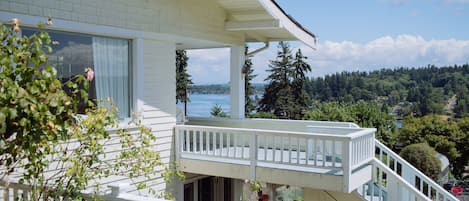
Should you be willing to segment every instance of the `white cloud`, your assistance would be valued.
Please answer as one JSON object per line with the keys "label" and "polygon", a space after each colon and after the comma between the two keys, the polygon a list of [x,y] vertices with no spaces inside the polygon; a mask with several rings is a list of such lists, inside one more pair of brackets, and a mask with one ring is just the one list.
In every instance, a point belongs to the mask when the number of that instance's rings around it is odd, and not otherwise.
{"label": "white cloud", "polygon": [[428,64],[443,65],[447,65],[460,64],[469,62],[469,40],[458,40],[454,39],[442,40],[426,40],[420,36],[408,35],[400,35],[394,38],[389,36],[382,37],[371,41],[365,44],[361,44],[352,42],[334,42],[328,41],[318,44],[318,51],[313,51],[307,48],[302,47],[305,51],[313,68],[313,75],[318,76],[322,76],[326,74],[347,70],[351,71],[356,70],[365,71],[374,70],[382,68],[390,68],[403,66],[410,67],[415,67],[424,66]]}
{"label": "white cloud", "polygon": [[[469,62],[469,40],[458,40],[454,39],[440,40],[431,39],[427,40],[420,36],[408,35],[400,35],[396,37],[386,36],[364,43],[357,43],[349,41],[336,42],[332,41],[320,42],[317,46],[317,51],[302,45],[298,47],[302,49],[304,55],[308,57],[308,60],[313,69],[312,76],[321,76],[332,73],[344,71],[369,71],[383,68],[406,67],[420,67],[428,64],[445,65],[463,64]],[[214,49],[210,50],[205,50],[189,51],[190,61],[189,71],[193,76],[195,83],[227,83],[229,80],[229,49]],[[272,45],[272,47],[265,51],[260,53],[253,58],[255,73],[259,75],[254,81],[257,82],[262,82],[267,75],[269,60],[275,59],[276,53],[276,45]]]}

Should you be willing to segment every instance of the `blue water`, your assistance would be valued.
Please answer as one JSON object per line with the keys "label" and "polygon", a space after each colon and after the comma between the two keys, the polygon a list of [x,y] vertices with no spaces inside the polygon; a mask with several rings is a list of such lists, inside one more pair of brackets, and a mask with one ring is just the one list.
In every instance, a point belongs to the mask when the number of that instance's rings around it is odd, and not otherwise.
{"label": "blue water", "polygon": [[[221,106],[223,111],[228,114],[230,113],[230,95],[228,94],[191,94],[189,95],[190,101],[188,104],[188,116],[207,117],[211,117],[210,113],[213,107],[217,104]],[[182,110],[183,108],[183,104],[178,104],[178,105]]]}

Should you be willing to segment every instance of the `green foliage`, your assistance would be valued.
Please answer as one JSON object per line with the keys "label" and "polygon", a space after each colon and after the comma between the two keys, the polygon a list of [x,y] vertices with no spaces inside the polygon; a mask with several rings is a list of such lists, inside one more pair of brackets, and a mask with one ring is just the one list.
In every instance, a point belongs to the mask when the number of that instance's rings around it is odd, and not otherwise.
{"label": "green foliage", "polygon": [[464,165],[466,164],[468,159],[467,152],[467,147],[469,146],[468,135],[466,131],[463,131],[468,120],[464,119],[458,122],[450,121],[446,120],[439,116],[434,115],[431,115],[419,118],[407,118],[404,122],[404,127],[399,130],[397,140],[399,142],[404,146],[419,143],[427,143],[437,151],[442,154],[448,157],[453,168],[452,171],[455,176],[459,177],[464,169]]}
{"label": "green foliage", "polygon": [[250,113],[249,118],[258,118],[273,119],[278,119],[278,117],[271,113],[265,112],[257,112],[252,114],[251,115]]}
{"label": "green foliage", "polygon": [[216,117],[220,117],[225,118],[229,117],[223,110],[221,106],[217,104],[218,105],[216,105],[212,108],[211,112],[210,112],[212,116]]}
{"label": "green foliage", "polygon": [[368,127],[377,128],[376,138],[386,145],[390,147],[394,146],[394,136],[393,132],[395,128],[393,116],[389,115],[387,111],[383,111],[379,105],[374,103],[369,103],[362,101],[358,101],[360,102],[354,103],[328,102],[324,103],[314,102],[311,110],[306,113],[304,119],[306,120],[329,121],[354,122],[362,127]]}
{"label": "green foliage", "polygon": [[[430,114],[443,114],[447,100],[457,93],[458,103],[454,111],[459,118],[468,112],[467,105],[467,95],[463,91],[468,89],[469,85],[469,64],[458,66],[436,67],[431,65],[423,68],[408,68],[386,69],[370,72],[345,72],[328,75],[321,77],[310,79],[306,82],[306,90],[311,97],[322,102],[332,101],[351,102],[355,102],[359,100],[370,101],[378,101],[381,103],[392,106],[397,106],[403,109],[401,115],[406,115],[424,116]],[[406,108],[402,108],[402,104],[407,104]]]}
{"label": "green foliage", "polygon": [[191,84],[193,84],[191,77],[187,72],[188,60],[187,54],[185,50],[176,50],[176,101],[179,102],[183,102],[185,105],[184,110],[185,108],[185,113],[187,116],[187,104],[190,100],[188,96],[189,92],[189,88]]}
{"label": "green foliage", "polygon": [[[95,190],[99,189],[98,181],[112,175],[118,175],[127,177],[131,179],[138,177],[148,179],[153,178],[159,173],[158,168],[165,165],[161,162],[158,152],[150,146],[156,141],[153,133],[138,120],[130,121],[130,127],[134,127],[138,132],[118,128],[119,122],[116,108],[110,103],[111,107],[103,107],[95,105],[96,100],[88,100],[88,92],[89,80],[83,75],[79,75],[64,83],[57,79],[55,67],[48,65],[47,53],[52,52],[52,40],[47,32],[42,31],[33,35],[20,37],[7,27],[0,23],[0,167],[0,178],[6,178],[13,173],[22,175],[19,182],[32,185],[30,200],[58,200],[62,199],[83,200],[80,191],[93,185]],[[112,145],[121,151],[112,156],[105,156],[105,145],[111,141],[118,144]],[[87,104],[86,117],[77,115],[78,104]],[[163,175],[172,176],[181,176],[180,172],[172,172],[173,168],[166,167]],[[71,90],[69,95],[63,90],[64,86]],[[146,187],[144,183],[140,182],[139,187]],[[114,135],[109,133],[110,129],[115,131]],[[150,187],[149,192],[155,192]]]}
{"label": "green foliage", "polygon": [[[254,74],[254,70],[252,66],[252,61],[250,57],[251,56],[247,56],[243,67],[243,72],[245,75],[245,115],[248,116],[254,111],[256,107],[256,103],[253,99],[252,97],[254,94],[255,89],[251,82],[257,75]],[[247,53],[248,49],[246,46],[246,51]]]}
{"label": "green foliage", "polygon": [[414,144],[407,146],[400,152],[400,156],[404,159],[410,163],[415,167],[437,182],[439,174],[441,170],[441,163],[436,154],[435,150],[426,143],[420,143],[418,144]]}
{"label": "green foliage", "polygon": [[266,112],[270,112],[282,119],[301,119],[308,107],[309,98],[305,91],[305,87],[304,83],[306,79],[305,73],[311,71],[311,67],[305,62],[306,57],[303,56],[300,49],[293,58],[289,44],[284,42],[280,42],[278,48],[277,56],[276,60],[270,61],[269,70],[270,74],[266,79],[269,83],[266,87],[262,98],[259,103],[259,111]]}

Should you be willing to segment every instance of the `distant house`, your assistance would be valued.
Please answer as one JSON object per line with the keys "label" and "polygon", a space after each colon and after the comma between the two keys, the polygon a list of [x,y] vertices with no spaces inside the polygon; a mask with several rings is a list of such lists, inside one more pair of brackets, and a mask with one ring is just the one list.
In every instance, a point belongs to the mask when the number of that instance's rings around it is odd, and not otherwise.
{"label": "distant house", "polygon": [[[374,139],[375,129],[361,128],[352,123],[338,122],[295,121],[263,119],[244,119],[244,78],[242,68],[245,58],[245,44],[249,42],[261,42],[267,44],[272,41],[295,40],[314,48],[316,36],[283,11],[274,0],[61,0],[0,0],[0,20],[4,23],[15,17],[22,20],[23,34],[29,34],[39,21],[45,21],[48,16],[54,17],[54,24],[49,31],[53,38],[61,43],[51,56],[51,60],[57,67],[59,76],[64,79],[82,72],[84,67],[91,66],[95,69],[96,77],[91,95],[95,98],[112,97],[119,108],[121,120],[125,121],[135,112],[158,138],[157,147],[164,162],[177,161],[188,178],[171,186],[166,185],[163,178],[152,178],[152,187],[161,192],[167,190],[173,191],[178,201],[234,201],[249,197],[257,199],[256,195],[269,200],[280,199],[276,192],[284,192],[289,196],[298,196],[305,200],[403,200],[457,200],[454,197],[379,142]],[[230,48],[231,119],[219,119],[187,118],[184,124],[177,125],[175,62],[175,51],[179,49]],[[249,189],[252,181],[259,181],[263,191],[247,195],[243,189]],[[110,184],[129,182],[124,178],[111,178]],[[128,193],[138,194],[134,186],[127,189]],[[287,191],[291,185],[295,191]],[[328,19],[320,19],[326,24]],[[127,197],[119,200],[131,200]]]}

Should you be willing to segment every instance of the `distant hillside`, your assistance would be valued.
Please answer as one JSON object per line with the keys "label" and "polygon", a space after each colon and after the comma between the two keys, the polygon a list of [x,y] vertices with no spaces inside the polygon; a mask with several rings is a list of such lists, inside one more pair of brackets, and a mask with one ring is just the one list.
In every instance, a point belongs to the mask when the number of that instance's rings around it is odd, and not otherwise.
{"label": "distant hillside", "polygon": [[[190,93],[193,94],[230,94],[230,85],[228,84],[212,84],[208,85],[192,85],[190,88]],[[259,83],[253,83],[254,89],[254,94],[262,94],[264,90],[265,84]]]}
{"label": "distant hillside", "polygon": [[[359,100],[372,101],[377,101],[388,106],[398,106],[400,115],[405,116],[412,114],[418,116],[422,116],[428,114],[453,114],[459,117],[469,114],[469,64],[461,65],[437,67],[432,65],[421,68],[407,68],[385,69],[369,72],[346,72],[338,73],[319,78],[309,79],[306,84],[306,89],[311,98],[324,102],[331,101],[354,102]],[[449,102],[452,102],[453,106],[452,111],[445,111]]]}

